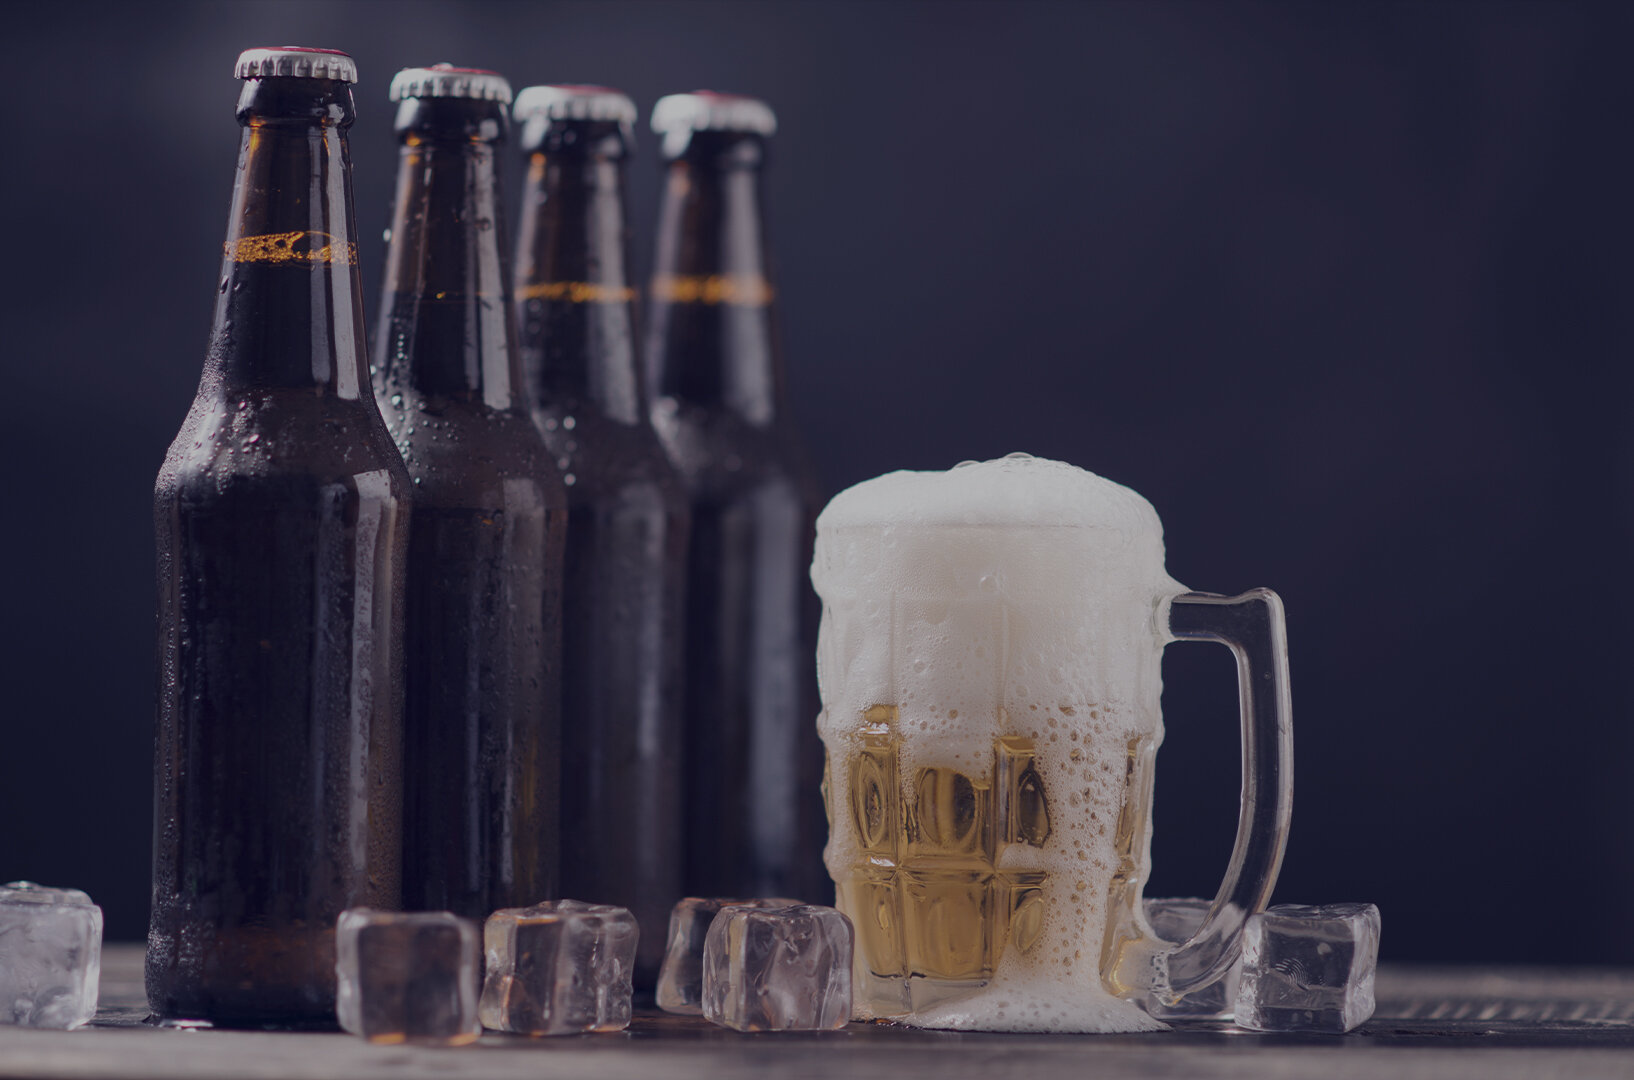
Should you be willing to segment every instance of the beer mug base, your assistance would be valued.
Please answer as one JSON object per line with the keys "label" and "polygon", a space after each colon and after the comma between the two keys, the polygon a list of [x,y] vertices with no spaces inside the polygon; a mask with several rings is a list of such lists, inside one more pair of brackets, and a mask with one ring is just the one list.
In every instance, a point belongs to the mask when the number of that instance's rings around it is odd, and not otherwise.
{"label": "beer mug base", "polygon": [[[1169,1026],[1151,1016],[1134,1003],[1117,998],[1075,976],[1043,976],[1028,972],[1008,980],[1002,973],[986,985],[949,996],[947,983],[940,983],[934,994],[939,1004],[915,1003],[912,1012],[878,1018],[913,1027],[932,1029],[1052,1033],[1121,1033],[1164,1030]],[[866,1003],[860,1000],[855,1005],[859,1019]],[[909,983],[931,981],[909,978]]]}
{"label": "beer mug base", "polygon": [[873,1020],[893,1020],[911,1024],[916,1022],[910,1014],[920,1014],[970,998],[985,989],[990,980],[951,980],[912,976],[881,976],[871,972],[859,984],[854,971],[853,980],[854,993],[853,1010],[856,1019]]}

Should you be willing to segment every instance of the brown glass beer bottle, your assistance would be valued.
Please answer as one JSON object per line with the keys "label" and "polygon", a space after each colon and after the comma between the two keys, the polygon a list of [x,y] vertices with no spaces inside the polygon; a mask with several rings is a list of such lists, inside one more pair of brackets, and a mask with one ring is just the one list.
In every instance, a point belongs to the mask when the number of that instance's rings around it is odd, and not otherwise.
{"label": "brown glass beer bottle", "polygon": [[700,91],[659,100],[651,117],[668,163],[651,287],[647,366],[655,427],[687,484],[693,525],[689,545],[685,658],[687,703],[684,743],[687,757],[686,890],[696,896],[787,896],[826,903],[832,888],[821,861],[825,832],[814,654],[818,608],[808,580],[818,490],[788,416],[761,201],[761,172],[776,119],[763,101]]}
{"label": "brown glass beer bottle", "polygon": [[375,396],[415,484],[408,568],[404,734],[404,904],[483,919],[497,908],[530,905],[557,896],[560,596],[567,505],[563,482],[524,405],[517,352],[496,160],[509,132],[510,85],[496,73],[442,66],[399,71],[390,94],[400,104],[395,127],[401,147],[374,363]]}
{"label": "brown glass beer bottle", "polygon": [[156,795],[152,907],[145,975],[150,1006],[157,1015],[234,1024],[333,1023],[335,991],[334,920],[349,906],[395,907],[399,903],[402,597],[411,483],[376,408],[367,376],[347,136],[356,70],[350,57],[323,49],[251,49],[240,56],[238,120],[244,128],[214,320],[198,394],[160,472],[155,489],[159,599]]}
{"label": "brown glass beer bottle", "polygon": [[650,985],[662,956],[670,907],[681,896],[680,627],[687,521],[684,491],[650,425],[638,364],[623,185],[635,106],[622,93],[593,87],[531,87],[519,93],[515,117],[524,125],[520,143],[529,160],[516,263],[523,360],[534,418],[564,473],[570,509],[564,592],[562,890],[569,897],[628,906],[641,926],[637,986]]}

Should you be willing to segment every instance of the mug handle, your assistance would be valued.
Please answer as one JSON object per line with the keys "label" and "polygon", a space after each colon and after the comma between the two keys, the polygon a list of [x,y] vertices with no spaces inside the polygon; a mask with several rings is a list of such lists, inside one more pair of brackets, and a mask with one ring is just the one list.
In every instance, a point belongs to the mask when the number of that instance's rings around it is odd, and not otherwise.
{"label": "mug handle", "polygon": [[1263,909],[1276,883],[1291,821],[1293,755],[1290,687],[1284,611],[1280,597],[1263,587],[1235,597],[1190,592],[1171,598],[1168,630],[1175,640],[1216,641],[1229,647],[1237,658],[1242,736],[1242,784],[1238,827],[1232,856],[1219,892],[1199,929],[1187,942],[1151,954],[1147,971],[1127,973],[1164,1004],[1176,1004],[1182,996],[1212,984],[1226,973],[1240,955],[1242,934],[1249,916]]}

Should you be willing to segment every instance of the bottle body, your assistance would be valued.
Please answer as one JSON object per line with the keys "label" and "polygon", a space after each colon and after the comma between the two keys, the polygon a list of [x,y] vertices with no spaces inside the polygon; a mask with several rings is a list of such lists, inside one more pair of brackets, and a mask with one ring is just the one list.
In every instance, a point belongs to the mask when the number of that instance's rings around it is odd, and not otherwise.
{"label": "bottle body", "polygon": [[649,422],[638,368],[624,218],[621,159],[627,148],[617,124],[569,121],[533,130],[528,188],[523,199],[517,282],[523,361],[533,417],[567,481],[570,512],[563,599],[562,888],[564,896],[630,907],[642,928],[636,964],[636,988],[651,987],[662,957],[670,908],[681,896],[681,636],[687,514],[684,491]]}
{"label": "bottle body", "polygon": [[346,906],[396,907],[400,897],[402,600],[411,485],[367,389],[345,129],[352,116],[347,84],[327,79],[266,78],[249,81],[238,111],[245,130],[215,321],[199,392],[154,487],[160,605],[153,897],[146,971],[150,1005],[159,1016],[238,1024],[333,1024],[335,919]]}
{"label": "bottle body", "polygon": [[[281,447],[316,446],[369,425],[356,408],[312,409],[312,401],[279,392],[249,402],[211,401],[203,418],[174,445],[154,492],[159,555],[161,682],[158,728],[154,884],[147,969],[150,1006],[161,1016],[233,1023],[325,1023],[334,1008],[334,920],[348,906],[396,907],[399,895],[401,644],[409,496],[401,465],[377,446],[352,445],[326,460],[284,461]],[[265,444],[277,458],[264,472],[255,447]]]}
{"label": "bottle body", "polygon": [[496,238],[504,233],[494,156],[507,124],[499,102],[426,97],[405,102],[397,126],[403,140],[375,368],[376,398],[415,484],[416,509],[410,534],[406,631],[404,904],[414,910],[447,910],[480,920],[499,908],[531,905],[557,896],[561,589],[567,508],[563,483],[515,389],[519,381],[508,275]]}
{"label": "bottle body", "polygon": [[635,972],[638,989],[652,985],[661,962],[670,909],[682,897],[681,642],[687,518],[682,493],[650,429],[622,424],[562,401],[535,408],[536,421],[572,477],[563,599],[562,895],[629,907],[642,929]]}
{"label": "bottle body", "polygon": [[809,584],[817,490],[798,448],[773,432],[740,424],[717,413],[660,400],[654,423],[686,483],[690,511],[685,628],[686,892],[706,896],[794,896],[812,903],[829,903],[832,887],[820,861],[826,828],[822,798],[822,754],[813,723],[818,713],[813,644],[818,611]]}
{"label": "bottle body", "polygon": [[[413,910],[446,910],[480,919],[501,907],[528,905],[557,895],[559,748],[560,587],[567,515],[557,492],[530,473],[533,455],[517,456],[514,468],[496,467],[492,475],[426,496],[419,487],[408,549],[404,739],[404,904]],[[411,471],[419,477],[435,470],[436,455],[425,455]],[[491,428],[479,433],[491,445],[502,441]],[[427,409],[416,418],[423,425],[436,413]],[[531,426],[518,435],[538,439]]]}
{"label": "bottle body", "polygon": [[692,132],[669,166],[655,258],[647,370],[655,391],[653,422],[687,486],[691,516],[686,619],[687,892],[693,895],[744,896],[786,895],[824,904],[833,893],[821,860],[826,827],[822,799],[822,750],[814,727],[818,708],[814,658],[818,606],[808,580],[819,495],[813,471],[788,418],[759,190],[765,143],[758,134],[728,131]]}

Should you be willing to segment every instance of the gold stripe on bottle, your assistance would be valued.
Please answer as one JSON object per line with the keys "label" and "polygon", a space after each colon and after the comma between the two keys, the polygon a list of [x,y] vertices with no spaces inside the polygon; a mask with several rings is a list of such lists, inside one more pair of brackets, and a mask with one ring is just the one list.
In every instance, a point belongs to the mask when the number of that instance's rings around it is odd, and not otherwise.
{"label": "gold stripe on bottle", "polygon": [[765,306],[773,300],[774,287],[760,275],[737,274],[717,275],[659,275],[653,280],[652,291],[654,299],[677,303],[727,304],[741,306]]}
{"label": "gold stripe on bottle", "polygon": [[301,230],[289,232],[245,237],[225,243],[225,252],[233,261],[241,263],[290,263],[307,265],[320,264],[352,265],[356,263],[356,246],[354,242],[338,243],[328,233]]}
{"label": "gold stripe on bottle", "polygon": [[592,282],[570,281],[554,281],[523,286],[515,291],[519,300],[538,299],[550,301],[565,300],[574,303],[620,303],[635,300],[635,289],[625,286],[612,286]]}

